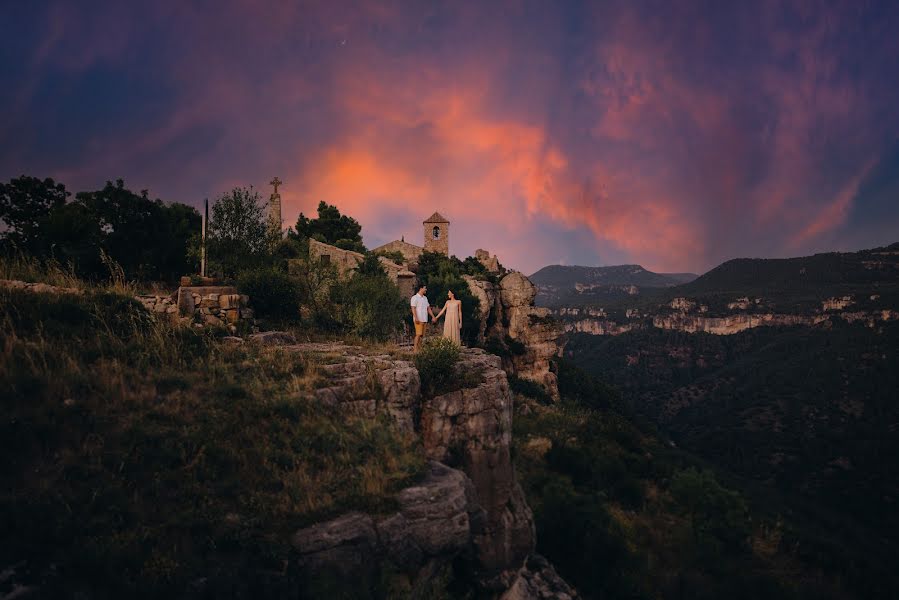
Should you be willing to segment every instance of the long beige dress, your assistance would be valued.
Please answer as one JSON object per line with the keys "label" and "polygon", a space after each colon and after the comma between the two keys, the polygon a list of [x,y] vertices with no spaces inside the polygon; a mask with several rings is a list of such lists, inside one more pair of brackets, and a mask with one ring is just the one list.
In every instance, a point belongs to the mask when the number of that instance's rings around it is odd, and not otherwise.
{"label": "long beige dress", "polygon": [[454,301],[447,301],[445,308],[445,320],[443,336],[461,346],[460,330],[461,318],[461,301],[456,300]]}

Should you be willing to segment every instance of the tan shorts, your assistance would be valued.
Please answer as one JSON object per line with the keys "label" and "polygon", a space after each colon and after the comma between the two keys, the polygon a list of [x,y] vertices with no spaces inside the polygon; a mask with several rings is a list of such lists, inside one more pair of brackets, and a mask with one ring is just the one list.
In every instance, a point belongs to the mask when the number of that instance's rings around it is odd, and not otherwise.
{"label": "tan shorts", "polygon": [[426,324],[422,322],[419,322],[414,324],[415,328],[415,332],[416,336],[423,336],[425,331],[425,328]]}

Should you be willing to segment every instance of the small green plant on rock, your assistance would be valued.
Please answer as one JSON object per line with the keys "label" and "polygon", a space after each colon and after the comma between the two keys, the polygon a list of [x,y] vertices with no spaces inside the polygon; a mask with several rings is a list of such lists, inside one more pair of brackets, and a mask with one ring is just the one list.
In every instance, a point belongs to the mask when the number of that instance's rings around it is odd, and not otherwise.
{"label": "small green plant on rock", "polygon": [[414,356],[414,362],[418,370],[421,379],[422,391],[425,395],[433,397],[448,390],[450,384],[457,376],[455,369],[461,354],[461,349],[449,339],[443,338],[432,338],[424,341],[419,353]]}

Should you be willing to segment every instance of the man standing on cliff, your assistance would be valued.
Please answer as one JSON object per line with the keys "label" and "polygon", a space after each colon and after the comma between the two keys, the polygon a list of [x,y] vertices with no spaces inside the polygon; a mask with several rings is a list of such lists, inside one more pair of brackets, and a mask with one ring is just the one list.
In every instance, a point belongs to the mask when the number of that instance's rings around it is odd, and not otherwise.
{"label": "man standing on cliff", "polygon": [[413,349],[414,352],[418,352],[429,316],[434,320],[434,314],[431,308],[428,300],[425,294],[427,290],[426,286],[422,285],[416,294],[412,296],[410,304],[415,330],[415,335]]}

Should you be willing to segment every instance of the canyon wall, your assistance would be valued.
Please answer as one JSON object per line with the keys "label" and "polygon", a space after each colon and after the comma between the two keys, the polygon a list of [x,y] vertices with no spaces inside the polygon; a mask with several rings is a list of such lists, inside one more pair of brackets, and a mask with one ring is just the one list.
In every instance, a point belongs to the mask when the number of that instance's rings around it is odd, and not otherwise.
{"label": "canyon wall", "polygon": [[770,313],[742,313],[718,317],[680,313],[671,313],[655,315],[650,318],[631,320],[621,323],[610,319],[592,318],[570,318],[563,320],[561,326],[565,332],[598,335],[619,335],[633,329],[648,327],[682,331],[690,333],[703,332],[718,335],[731,335],[751,328],[769,326],[816,326],[835,318],[850,322],[861,322],[870,327],[874,327],[880,322],[899,319],[899,312],[891,310],[835,312],[806,315]]}

